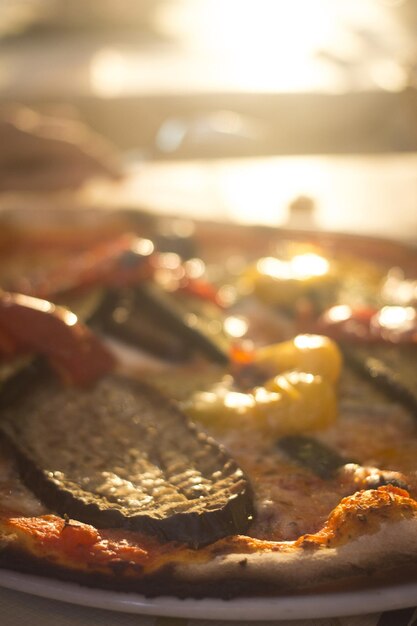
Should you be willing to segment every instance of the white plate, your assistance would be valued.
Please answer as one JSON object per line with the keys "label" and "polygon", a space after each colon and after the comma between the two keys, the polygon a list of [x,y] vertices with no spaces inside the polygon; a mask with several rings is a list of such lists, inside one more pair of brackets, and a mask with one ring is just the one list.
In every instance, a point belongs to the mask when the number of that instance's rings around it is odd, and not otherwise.
{"label": "white plate", "polygon": [[43,597],[79,605],[138,614],[203,619],[252,620],[321,618],[378,612],[415,606],[417,598],[417,582],[401,585],[360,591],[268,598],[248,598],[224,601],[216,599],[184,600],[168,597],[147,598],[137,594],[94,589],[75,584],[0,569],[0,586]]}

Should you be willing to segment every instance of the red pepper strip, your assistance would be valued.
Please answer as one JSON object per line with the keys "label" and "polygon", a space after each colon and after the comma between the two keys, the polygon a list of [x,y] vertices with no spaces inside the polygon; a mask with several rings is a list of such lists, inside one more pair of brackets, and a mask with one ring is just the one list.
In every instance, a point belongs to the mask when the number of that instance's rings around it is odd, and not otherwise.
{"label": "red pepper strip", "polygon": [[[58,296],[76,291],[82,291],[90,287],[99,286],[120,288],[135,285],[152,277],[159,267],[157,254],[153,250],[153,243],[149,240],[140,238],[130,233],[126,233],[113,240],[102,243],[86,251],[74,255],[72,259],[58,264],[53,270],[46,270],[37,275],[27,276],[11,286],[11,291],[22,293],[52,300]],[[216,290],[210,283],[202,279],[195,279],[188,276],[178,285],[178,291],[191,295],[200,299],[210,301],[223,309]]]}
{"label": "red pepper strip", "polygon": [[417,313],[411,307],[389,306],[384,307],[380,310],[370,309],[352,309],[344,304],[330,308],[318,320],[316,331],[341,341],[352,341],[362,343],[373,343],[377,342],[392,343],[417,343]]}
{"label": "red pepper strip", "polygon": [[47,301],[20,294],[0,292],[0,354],[7,357],[28,353],[36,353],[45,356],[63,381],[69,384],[84,386],[91,384],[114,368],[115,362],[112,355],[89,329],[77,320],[77,316],[67,309],[53,304]]}
{"label": "red pepper strip", "polygon": [[230,357],[233,364],[237,366],[245,366],[253,364],[255,359],[255,349],[251,346],[247,347],[243,344],[236,343],[231,346],[230,353]]}
{"label": "red pepper strip", "polygon": [[142,239],[131,233],[127,233],[109,242],[103,243],[89,250],[76,255],[72,259],[62,263],[52,270],[47,270],[38,276],[26,277],[13,286],[13,291],[48,299],[52,299],[61,294],[82,290],[93,286],[124,287],[132,284],[136,284],[152,276],[154,271],[151,261],[154,246],[150,240]]}
{"label": "red pepper strip", "polygon": [[179,286],[178,291],[212,303],[221,308],[225,308],[219,299],[217,290],[212,284],[204,280],[191,278],[187,277]]}

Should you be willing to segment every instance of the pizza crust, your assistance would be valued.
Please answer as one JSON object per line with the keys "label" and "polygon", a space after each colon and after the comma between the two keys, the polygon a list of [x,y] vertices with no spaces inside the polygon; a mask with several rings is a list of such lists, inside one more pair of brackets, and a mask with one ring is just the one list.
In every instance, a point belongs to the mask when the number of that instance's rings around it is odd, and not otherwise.
{"label": "pizza crust", "polygon": [[400,582],[417,578],[417,520],[405,520],[397,524],[386,524],[370,539],[366,537],[359,538],[338,549],[320,548],[308,553],[299,548],[267,553],[237,554],[216,557],[210,561],[199,563],[186,562],[166,564],[155,572],[142,576],[124,578],[114,571],[113,575],[81,569],[75,570],[42,558],[35,557],[11,541],[0,553],[0,566],[18,571],[56,578],[98,588],[135,592],[151,597],[170,595],[182,598],[194,598],[213,597],[228,599],[239,597],[273,596],[353,589]]}
{"label": "pizza crust", "polygon": [[331,514],[325,526],[316,534],[303,536],[293,542],[272,543],[250,554],[235,553],[216,557],[210,562],[201,565],[183,564],[176,569],[176,575],[189,581],[210,581],[217,577],[227,581],[231,579],[255,582],[257,587],[265,585],[269,592],[272,588],[274,593],[291,592],[351,586],[359,583],[368,585],[384,582],[396,581],[404,575],[410,576],[410,572],[417,576],[417,503],[405,491],[391,487],[384,487],[377,490],[362,491],[343,499]]}
{"label": "pizza crust", "polygon": [[244,591],[253,583],[253,591],[259,596],[263,585],[267,594],[293,593],[310,591],[367,584],[368,585],[399,580],[393,574],[408,571],[417,566],[417,518],[392,524],[385,524],[372,536],[364,535],[338,548],[319,548],[312,551],[290,545],[287,550],[283,549],[278,552],[228,555],[223,557],[217,557],[209,563],[194,565],[185,563],[175,567],[175,573],[178,578],[194,586],[209,584],[216,580],[219,587],[223,587],[223,596],[228,595],[227,591],[233,580],[233,589],[228,591],[239,596],[239,580]]}
{"label": "pizza crust", "polygon": [[[0,566],[77,582],[96,587],[135,591],[149,596],[170,595],[181,597],[212,597],[227,598],[247,596],[267,596],[351,588],[399,581],[417,575],[417,503],[405,491],[390,487],[360,492],[343,500],[329,517],[327,524],[316,534],[303,536],[293,542],[265,542],[242,536],[230,537],[199,550],[194,550],[175,544],[158,545],[131,534],[125,536],[133,543],[137,538],[136,552],[124,553],[126,541],[121,534],[110,539],[112,535],[85,525],[74,523],[74,532],[82,537],[90,534],[86,545],[91,553],[98,543],[111,547],[111,557],[106,560],[101,557],[88,562],[76,559],[78,553],[65,552],[63,542],[59,543],[63,530],[63,521],[53,516],[46,516],[44,525],[41,518],[26,518],[16,533],[4,521],[0,528]],[[43,544],[36,540],[36,533],[30,534],[38,523],[37,531],[48,523],[58,529],[49,545],[46,533]],[[144,552],[142,558],[137,550]]]}

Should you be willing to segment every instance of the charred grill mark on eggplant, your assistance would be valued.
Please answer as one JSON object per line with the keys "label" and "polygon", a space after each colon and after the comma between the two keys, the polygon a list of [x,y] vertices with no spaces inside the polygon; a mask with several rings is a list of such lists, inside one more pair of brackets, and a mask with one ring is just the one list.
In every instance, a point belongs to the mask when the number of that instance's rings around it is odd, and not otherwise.
{"label": "charred grill mark on eggplant", "polygon": [[115,376],[104,377],[93,388],[86,390],[62,387],[45,374],[29,375],[25,372],[27,385],[24,395],[18,393],[22,381],[14,381],[1,397],[2,411],[1,429],[15,451],[23,480],[45,504],[59,513],[101,527],[120,527],[155,534],[165,540],[177,540],[195,547],[209,543],[226,535],[246,532],[253,515],[251,492],[248,482],[237,464],[207,435],[196,430],[175,405],[145,384]]}

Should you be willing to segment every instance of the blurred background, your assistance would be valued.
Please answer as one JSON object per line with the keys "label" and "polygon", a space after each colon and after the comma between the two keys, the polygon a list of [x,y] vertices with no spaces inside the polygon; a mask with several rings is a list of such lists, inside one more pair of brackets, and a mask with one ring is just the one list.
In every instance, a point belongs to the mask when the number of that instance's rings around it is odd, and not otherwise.
{"label": "blurred background", "polygon": [[[121,203],[141,203],[189,214],[198,211],[250,222],[281,223],[302,216],[301,225],[311,222],[311,205],[318,206],[313,218],[326,228],[385,233],[417,239],[417,35],[417,0],[71,0],[0,0],[0,99],[3,103],[19,101],[41,109],[75,107],[83,120],[114,143],[130,166],[141,164],[141,176],[131,178],[117,196]],[[392,218],[400,202],[405,211],[402,220]]]}

